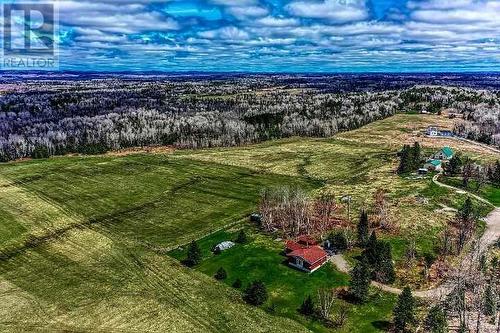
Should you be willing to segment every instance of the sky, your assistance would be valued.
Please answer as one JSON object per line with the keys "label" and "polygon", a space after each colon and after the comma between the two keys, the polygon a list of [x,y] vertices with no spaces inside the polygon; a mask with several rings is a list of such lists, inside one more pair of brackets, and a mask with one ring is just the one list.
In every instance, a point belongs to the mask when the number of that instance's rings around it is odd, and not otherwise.
{"label": "sky", "polygon": [[229,71],[250,72],[439,72],[500,71],[500,0],[172,0],[168,1],[152,0],[62,0],[57,2],[59,9],[59,33],[57,38],[60,56],[60,68],[64,70],[105,71],[202,71],[225,72]]}

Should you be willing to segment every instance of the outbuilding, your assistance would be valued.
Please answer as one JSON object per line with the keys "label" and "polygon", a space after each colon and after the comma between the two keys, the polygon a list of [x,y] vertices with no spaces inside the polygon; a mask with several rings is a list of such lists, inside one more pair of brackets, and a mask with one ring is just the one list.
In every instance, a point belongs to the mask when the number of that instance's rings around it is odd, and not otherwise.
{"label": "outbuilding", "polygon": [[225,241],[218,244],[214,247],[214,252],[221,252],[231,248],[236,245],[235,244],[235,243],[231,241]]}
{"label": "outbuilding", "polygon": [[426,169],[429,171],[434,171],[441,172],[442,170],[442,162],[439,160],[437,160],[433,159],[435,160],[430,160],[424,165],[424,169]]}

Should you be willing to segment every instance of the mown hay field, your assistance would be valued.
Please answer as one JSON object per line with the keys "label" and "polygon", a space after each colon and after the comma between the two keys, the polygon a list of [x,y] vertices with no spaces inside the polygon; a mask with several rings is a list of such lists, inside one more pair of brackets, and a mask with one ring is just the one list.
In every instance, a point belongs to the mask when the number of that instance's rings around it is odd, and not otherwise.
{"label": "mown hay field", "polygon": [[140,331],[163,332],[235,332],[304,331],[303,327],[293,321],[269,315],[261,310],[246,306],[235,291],[215,283],[203,274],[189,270],[164,254],[165,250],[204,235],[244,217],[255,208],[259,193],[263,187],[285,183],[311,188],[308,182],[298,178],[255,173],[246,169],[160,156],[135,155],[124,157],[53,158],[48,160],[0,165],[1,180],[0,220],[2,226],[0,270],[0,331],[72,331],[133,332]]}

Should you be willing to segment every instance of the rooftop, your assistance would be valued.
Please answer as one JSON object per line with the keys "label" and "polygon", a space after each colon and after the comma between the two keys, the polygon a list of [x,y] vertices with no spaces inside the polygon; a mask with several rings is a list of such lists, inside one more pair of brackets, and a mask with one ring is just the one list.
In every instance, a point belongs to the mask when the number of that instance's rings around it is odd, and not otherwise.
{"label": "rooftop", "polygon": [[454,152],[452,148],[448,147],[443,147],[441,151],[448,157],[452,157],[454,154]]}
{"label": "rooftop", "polygon": [[294,251],[288,254],[288,256],[294,257],[298,257],[311,264],[313,264],[327,256],[327,254],[321,247],[317,246],[312,246],[312,247],[294,250]]}

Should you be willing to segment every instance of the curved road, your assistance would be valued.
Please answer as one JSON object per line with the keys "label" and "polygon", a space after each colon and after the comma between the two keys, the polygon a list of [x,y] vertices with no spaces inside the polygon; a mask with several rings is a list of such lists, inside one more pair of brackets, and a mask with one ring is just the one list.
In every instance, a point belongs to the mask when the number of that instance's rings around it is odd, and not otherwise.
{"label": "curved road", "polygon": [[[484,252],[500,238],[500,208],[496,207],[485,219],[486,223],[486,229],[480,240],[479,252]],[[433,289],[418,291],[413,291],[413,295],[422,298],[435,299],[439,299],[443,296],[449,295],[450,288],[445,281],[439,286]],[[351,268],[349,264],[342,255],[333,255],[330,260],[341,272],[349,273]],[[372,286],[379,288],[384,291],[396,294],[400,294],[402,290],[387,285],[372,281]],[[464,194],[464,191],[460,189],[444,184],[438,181],[438,174],[433,178],[433,182],[439,186],[445,187]],[[478,200],[493,206],[490,202],[474,194],[467,193]],[[464,256],[463,261],[469,260],[469,256]]]}

